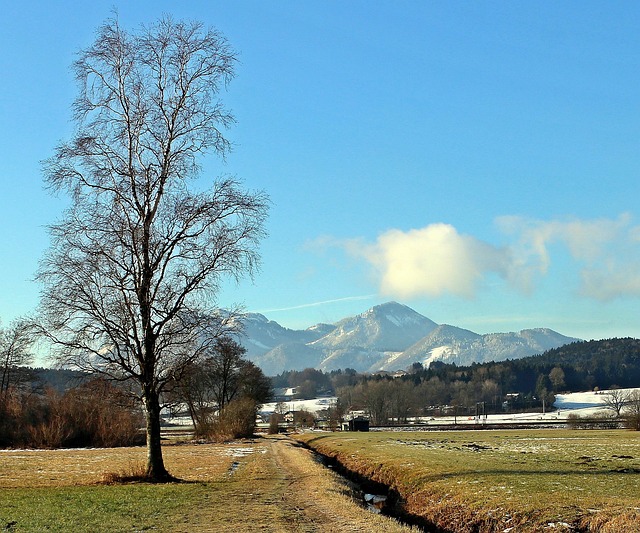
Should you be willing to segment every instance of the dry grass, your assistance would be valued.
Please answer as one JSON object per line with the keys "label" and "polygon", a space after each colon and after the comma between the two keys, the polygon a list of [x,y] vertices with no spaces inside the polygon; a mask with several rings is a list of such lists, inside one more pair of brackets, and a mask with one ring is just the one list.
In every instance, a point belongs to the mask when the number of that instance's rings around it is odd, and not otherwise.
{"label": "dry grass", "polygon": [[[146,449],[142,447],[121,448],[57,450],[0,450],[0,488],[24,488],[91,485],[105,481],[104,477],[130,474],[134,475],[146,463]],[[165,462],[174,476],[189,481],[218,481],[230,467],[237,449],[242,448],[242,443],[230,446],[209,444],[205,445],[183,444],[164,447],[163,451]]]}
{"label": "dry grass", "polygon": [[136,482],[146,482],[146,465],[141,462],[136,464],[130,464],[126,469],[115,472],[106,472],[102,474],[101,483],[111,485],[116,484]]}
{"label": "dry grass", "polygon": [[465,532],[504,531],[522,532],[555,529],[623,532],[640,531],[640,433],[620,431],[478,431],[406,433],[381,432],[303,435],[299,438],[325,454],[335,457],[347,467],[395,488],[405,497],[407,510],[449,531]]}

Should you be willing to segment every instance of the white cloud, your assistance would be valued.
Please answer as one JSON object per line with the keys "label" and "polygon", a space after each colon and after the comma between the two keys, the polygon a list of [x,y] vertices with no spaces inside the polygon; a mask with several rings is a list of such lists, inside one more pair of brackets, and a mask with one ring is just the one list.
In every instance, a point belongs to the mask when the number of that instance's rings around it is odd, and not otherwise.
{"label": "white cloud", "polygon": [[439,296],[448,293],[466,297],[473,296],[478,285],[489,271],[504,275],[508,272],[509,254],[507,250],[498,248],[467,235],[460,234],[453,226],[445,224],[433,224],[424,228],[404,232],[396,229],[390,230],[379,236],[375,243],[368,244],[356,239],[343,244],[353,255],[366,259],[375,269],[379,277],[381,294],[406,298],[420,295]]}

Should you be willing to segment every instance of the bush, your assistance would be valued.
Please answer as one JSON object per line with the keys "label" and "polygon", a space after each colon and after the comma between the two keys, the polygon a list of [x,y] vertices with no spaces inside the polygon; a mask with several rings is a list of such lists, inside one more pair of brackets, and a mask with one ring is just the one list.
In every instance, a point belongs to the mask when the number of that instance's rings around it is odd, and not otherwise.
{"label": "bush", "polygon": [[582,418],[576,414],[572,413],[567,416],[567,426],[571,429],[617,429],[619,425],[617,418],[613,418],[607,413],[597,413],[588,418]]}
{"label": "bush", "polygon": [[623,410],[623,417],[626,427],[640,432],[640,392],[636,390],[632,392],[628,395],[626,404]]}
{"label": "bush", "polygon": [[211,437],[217,441],[224,441],[239,438],[248,438],[253,436],[255,429],[258,404],[253,400],[249,398],[242,398],[230,402],[224,407],[213,424]]}
{"label": "bush", "polygon": [[0,447],[34,446],[31,442],[32,429],[42,423],[48,415],[48,408],[45,398],[38,395],[25,393],[11,388],[3,397],[0,403]]}
{"label": "bush", "polygon": [[127,396],[119,389],[104,379],[97,379],[61,394],[51,389],[40,395],[25,396],[3,404],[0,428],[0,446],[26,446],[40,448],[79,447],[112,447],[139,444],[144,441],[144,436],[140,431],[143,421],[141,414],[134,406],[131,398]]}
{"label": "bush", "polygon": [[307,428],[310,427],[314,427],[316,422],[316,418],[314,414],[306,410],[300,410],[294,412],[294,425],[297,427]]}
{"label": "bush", "polygon": [[280,433],[279,432],[279,424],[282,419],[281,415],[277,413],[274,413],[270,416],[269,421],[269,425],[268,434],[272,434],[271,435]]}
{"label": "bush", "polygon": [[567,417],[567,424],[568,428],[573,429],[579,429],[581,426],[580,417],[578,414],[570,413]]}

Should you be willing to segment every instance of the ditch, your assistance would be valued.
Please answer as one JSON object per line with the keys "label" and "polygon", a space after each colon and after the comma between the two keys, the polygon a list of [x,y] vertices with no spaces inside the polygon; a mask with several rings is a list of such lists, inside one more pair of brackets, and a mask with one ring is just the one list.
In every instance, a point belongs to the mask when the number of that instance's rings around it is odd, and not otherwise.
{"label": "ditch", "polygon": [[451,531],[440,528],[421,517],[407,512],[404,507],[403,498],[398,492],[386,485],[370,479],[346,467],[335,458],[324,455],[302,443],[297,443],[310,451],[317,462],[341,476],[351,491],[351,497],[364,508],[375,514],[381,514],[392,518],[405,525],[411,526],[427,533],[451,533]]}

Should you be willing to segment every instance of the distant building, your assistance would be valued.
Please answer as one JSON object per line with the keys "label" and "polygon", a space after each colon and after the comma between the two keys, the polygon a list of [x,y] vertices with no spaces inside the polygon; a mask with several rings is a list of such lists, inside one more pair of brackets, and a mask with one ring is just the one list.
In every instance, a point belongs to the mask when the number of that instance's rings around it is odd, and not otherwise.
{"label": "distant building", "polygon": [[369,432],[369,419],[365,417],[361,416],[357,416],[343,423],[343,430],[350,431],[354,431]]}

